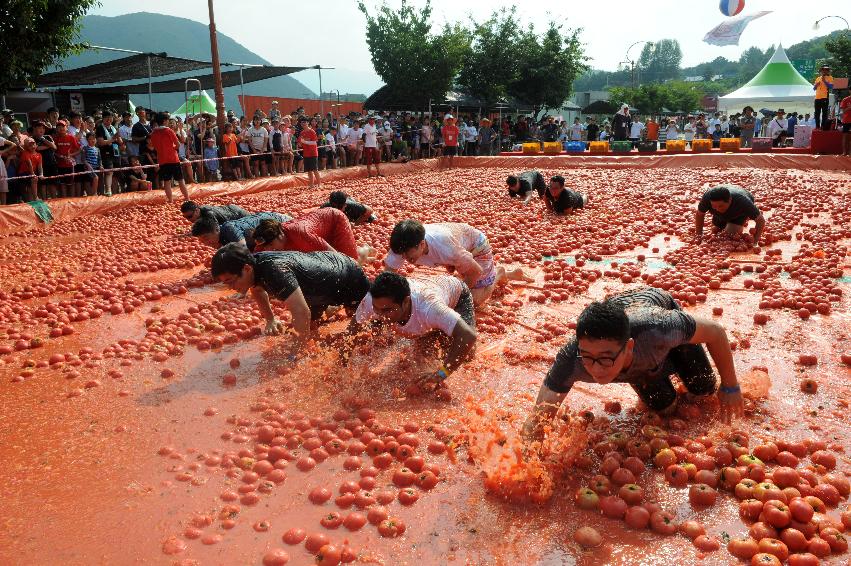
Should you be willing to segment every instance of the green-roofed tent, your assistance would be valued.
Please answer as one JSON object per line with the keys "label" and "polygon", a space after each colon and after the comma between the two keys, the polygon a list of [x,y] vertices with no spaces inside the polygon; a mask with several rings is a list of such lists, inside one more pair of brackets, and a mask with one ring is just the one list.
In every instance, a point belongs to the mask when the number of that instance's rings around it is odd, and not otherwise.
{"label": "green-roofed tent", "polygon": [[762,108],[775,109],[783,108],[788,113],[794,111],[803,112],[812,111],[814,96],[813,85],[794,68],[781,44],[776,50],[772,57],[759,73],[740,89],[719,98],[719,109],[731,113],[741,112],[744,106],[749,105],[758,111]]}
{"label": "green-roofed tent", "polygon": [[217,112],[216,105],[212,98],[208,95],[206,91],[202,90],[200,94],[194,94],[189,97],[188,101],[183,104],[171,114],[174,116],[181,115],[194,115],[204,113],[215,115]]}

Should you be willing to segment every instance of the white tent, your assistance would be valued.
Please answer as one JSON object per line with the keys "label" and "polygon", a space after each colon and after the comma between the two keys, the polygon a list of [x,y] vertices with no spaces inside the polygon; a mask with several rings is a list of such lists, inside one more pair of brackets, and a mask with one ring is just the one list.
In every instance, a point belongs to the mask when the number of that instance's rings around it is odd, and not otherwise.
{"label": "white tent", "polygon": [[788,113],[793,111],[812,113],[814,94],[812,84],[793,67],[781,45],[776,50],[772,57],[759,73],[740,89],[719,98],[719,109],[728,113],[741,112],[744,106],[749,105],[757,112],[763,108],[774,110],[782,108]]}

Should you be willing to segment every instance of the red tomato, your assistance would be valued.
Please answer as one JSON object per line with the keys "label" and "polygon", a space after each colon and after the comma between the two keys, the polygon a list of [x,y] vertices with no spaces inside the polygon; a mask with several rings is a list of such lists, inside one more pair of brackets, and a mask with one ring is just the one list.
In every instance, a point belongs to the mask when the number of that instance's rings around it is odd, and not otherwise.
{"label": "red tomato", "polygon": [[805,553],[793,554],[789,556],[788,563],[789,566],[819,566],[820,562],[818,557],[808,552]]}
{"label": "red tomato", "polygon": [[594,491],[599,495],[607,495],[611,493],[611,482],[607,477],[600,475],[593,477],[590,484],[590,488]]}
{"label": "red tomato", "polygon": [[782,566],[782,561],[775,556],[769,553],[760,552],[752,557],[751,562],[751,566]]}
{"label": "red tomato", "polygon": [[311,502],[317,505],[323,504],[329,500],[333,495],[331,491],[326,488],[320,487],[316,487],[309,493],[308,498]]}
{"label": "red tomato", "polygon": [[626,502],[627,504],[632,506],[637,505],[643,500],[643,492],[642,488],[635,484],[625,484],[619,489],[618,496]]}
{"label": "red tomato", "polygon": [[665,471],[665,479],[672,487],[685,487],[688,483],[689,477],[686,469],[682,466],[675,464],[667,467]]}
{"label": "red tomato", "polygon": [[327,514],[320,519],[320,524],[324,527],[330,529],[335,529],[339,527],[342,523],[343,519],[340,513],[335,511]]}
{"label": "red tomato", "polygon": [[309,552],[313,553],[318,552],[320,548],[330,543],[330,539],[326,535],[322,533],[312,533],[306,536],[305,543],[305,547]]}
{"label": "red tomato", "polygon": [[284,566],[289,560],[289,555],[283,549],[276,549],[266,553],[262,560],[263,566]]}
{"label": "red tomato", "polygon": [[419,497],[419,493],[415,489],[411,488],[404,488],[399,491],[398,497],[399,501],[402,505],[408,506],[413,505],[417,501]]}
{"label": "red tomato", "polygon": [[675,518],[673,514],[666,512],[657,512],[651,515],[651,520],[650,525],[652,530],[657,533],[665,535],[671,535],[677,532],[677,526],[675,522]]}
{"label": "red tomato", "polygon": [[400,536],[405,532],[405,524],[400,520],[396,518],[390,518],[381,522],[378,526],[379,533],[382,537],[393,538]]}
{"label": "red tomato", "polygon": [[343,509],[347,509],[353,505],[355,501],[356,497],[354,493],[345,493],[335,498],[335,504],[339,507]]}
{"label": "red tomato", "polygon": [[761,521],[752,524],[749,529],[749,535],[757,541],[767,538],[777,538],[778,534],[777,529],[766,523]]}
{"label": "red tomato", "polygon": [[833,553],[837,554],[841,554],[846,552],[848,548],[848,544],[847,540],[843,534],[839,532],[835,527],[822,528],[818,536],[826,541],[827,541]]}
{"label": "red tomato", "polygon": [[780,535],[780,539],[788,548],[792,552],[797,552],[806,550],[808,545],[807,537],[800,531],[793,528],[785,528]]}
{"label": "red tomato", "polygon": [[574,534],[574,539],[577,543],[586,548],[594,548],[600,546],[602,543],[602,537],[597,530],[586,526],[578,529]]}
{"label": "red tomato", "polygon": [[356,531],[363,527],[367,522],[367,517],[361,513],[354,512],[349,514],[344,518],[343,523],[346,529],[352,531]]}
{"label": "red tomato", "polygon": [[611,475],[612,482],[618,485],[630,484],[634,484],[636,480],[634,474],[629,470],[622,467],[618,467]]}
{"label": "red tomato", "polygon": [[362,509],[369,507],[375,504],[377,500],[374,496],[371,491],[359,491],[356,495],[355,493],[354,505],[359,508]]}
{"label": "red tomato", "polygon": [[650,521],[650,514],[646,508],[637,505],[628,508],[625,514],[624,519],[628,526],[634,529],[646,529]]}
{"label": "red tomato", "polygon": [[624,517],[628,506],[626,502],[619,497],[615,496],[607,496],[600,499],[600,507],[604,515],[610,518],[620,519]]}
{"label": "red tomato", "polygon": [[712,488],[716,488],[718,484],[718,478],[717,474],[713,471],[702,469],[696,472],[694,479],[695,482],[700,483],[707,485]]}
{"label": "red tomato", "polygon": [[424,471],[417,476],[417,484],[421,489],[428,490],[432,489],[436,486],[438,482],[438,478],[433,472],[429,471]]}
{"label": "red tomato", "polygon": [[396,499],[396,492],[391,489],[385,489],[374,492],[374,495],[378,503],[382,505],[386,505],[390,503]]}
{"label": "red tomato", "polygon": [[693,540],[693,544],[702,552],[712,552],[716,551],[720,549],[720,541],[716,537],[712,537],[705,535],[700,535]]}
{"label": "red tomato", "polygon": [[758,542],[750,537],[740,537],[731,539],[728,543],[727,549],[734,557],[744,560],[749,560],[759,552]]}
{"label": "red tomato", "polygon": [[704,506],[713,505],[717,498],[717,491],[708,485],[698,483],[700,484],[693,484],[689,490],[689,500],[693,505]]}
{"label": "red tomato", "polygon": [[759,549],[760,553],[766,553],[775,556],[780,562],[785,561],[789,554],[789,551],[786,545],[781,541],[775,538],[764,538],[759,541]]}
{"label": "red tomato", "polygon": [[373,506],[368,510],[367,514],[367,518],[370,524],[377,525],[388,518],[388,512],[386,508],[382,506]]}
{"label": "red tomato", "polygon": [[401,487],[406,487],[414,484],[416,480],[416,474],[411,470],[407,468],[400,468],[394,472],[393,477],[393,482],[396,486]]}
{"label": "red tomato", "polygon": [[694,540],[699,536],[707,534],[704,527],[699,521],[689,520],[681,523],[678,529],[680,533],[690,540]]}
{"label": "red tomato", "polygon": [[825,540],[818,536],[814,536],[809,541],[807,551],[820,558],[824,558],[830,555],[832,550],[830,544]]}
{"label": "red tomato", "polygon": [[776,500],[770,500],[765,502],[763,509],[763,514],[767,523],[776,528],[782,528],[787,526],[790,522],[792,517],[790,509],[783,502]]}
{"label": "red tomato", "polygon": [[823,466],[828,469],[833,469],[836,465],[836,459],[835,455],[827,451],[823,450],[820,450],[813,453],[810,458],[813,463]]}
{"label": "red tomato", "polygon": [[332,544],[326,544],[320,548],[315,557],[316,564],[319,566],[336,566],[341,563],[342,553],[340,548]]}

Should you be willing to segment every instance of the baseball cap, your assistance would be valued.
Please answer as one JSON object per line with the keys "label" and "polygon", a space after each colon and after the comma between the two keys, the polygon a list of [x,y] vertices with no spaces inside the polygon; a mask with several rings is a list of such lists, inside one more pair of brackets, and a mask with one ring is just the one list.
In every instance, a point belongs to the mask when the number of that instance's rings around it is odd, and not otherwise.
{"label": "baseball cap", "polygon": [[444,116],[444,120],[453,119],[454,119],[454,116],[451,114],[448,113]]}

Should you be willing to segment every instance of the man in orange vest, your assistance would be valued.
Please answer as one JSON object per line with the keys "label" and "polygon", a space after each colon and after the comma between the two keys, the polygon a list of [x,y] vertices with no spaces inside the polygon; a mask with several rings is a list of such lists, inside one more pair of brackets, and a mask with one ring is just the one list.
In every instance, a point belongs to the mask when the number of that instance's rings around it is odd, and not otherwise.
{"label": "man in orange vest", "polygon": [[815,99],[814,103],[816,127],[825,130],[829,130],[829,123],[828,119],[829,113],[829,93],[833,86],[834,79],[831,75],[831,69],[827,64],[820,67],[820,75],[814,81],[813,89],[815,92]]}

